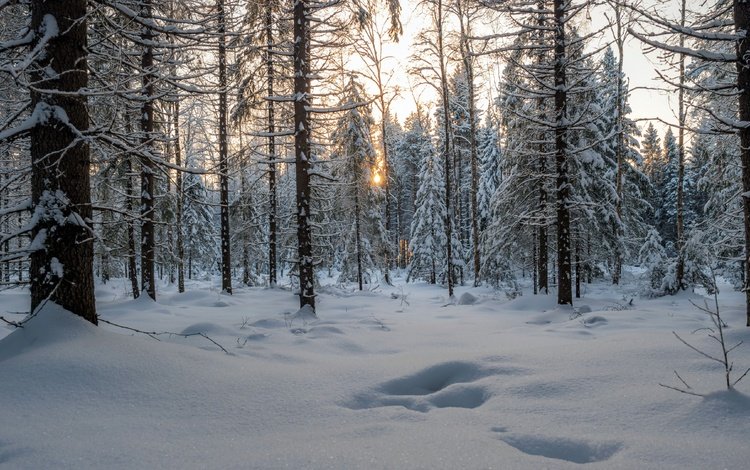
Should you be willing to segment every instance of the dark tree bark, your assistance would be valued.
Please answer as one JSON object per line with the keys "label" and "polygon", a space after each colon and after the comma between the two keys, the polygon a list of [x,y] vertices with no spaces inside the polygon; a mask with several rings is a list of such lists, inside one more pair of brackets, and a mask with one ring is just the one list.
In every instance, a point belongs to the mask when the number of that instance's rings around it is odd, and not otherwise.
{"label": "dark tree bark", "polygon": [[294,42],[293,54],[294,68],[294,108],[296,203],[298,247],[298,260],[300,287],[300,307],[308,305],[315,310],[314,277],[311,225],[309,220],[311,191],[310,182],[311,161],[310,130],[310,54],[309,9],[308,0],[293,0]]}
{"label": "dark tree bark", "polygon": [[[680,53],[679,66],[678,113],[678,165],[677,186],[676,243],[677,247],[676,282],[678,291],[686,287],[684,281],[685,259],[684,248],[685,244],[684,221],[684,186],[685,164],[685,132],[686,120],[685,97],[685,55]],[[685,28],[686,22],[686,0],[682,0],[681,5],[681,26]],[[680,47],[685,47],[685,42],[684,35],[680,35]]]}
{"label": "dark tree bark", "polygon": [[267,72],[267,91],[269,99],[267,101],[267,120],[269,137],[268,146],[269,166],[268,170],[269,186],[269,216],[269,285],[274,288],[277,283],[277,210],[276,165],[275,124],[275,113],[274,100],[269,98],[275,96],[275,72],[273,58],[273,23],[272,4],[270,0],[265,5],[266,62]]}
{"label": "dark tree bark", "polygon": [[[616,137],[615,149],[616,157],[616,191],[617,197],[615,210],[616,216],[614,231],[615,238],[613,271],[612,276],[612,283],[617,286],[620,282],[622,267],[622,259],[621,244],[623,235],[622,230],[622,210],[623,204],[624,154],[623,115],[624,111],[623,82],[624,44],[625,38],[623,28],[621,6],[615,4],[615,17],[616,43],[618,51],[618,73],[616,87]],[[578,290],[578,268],[576,264],[576,281]]]}
{"label": "dark tree bark", "polygon": [[354,197],[355,207],[354,205],[355,213],[355,237],[356,249],[357,271],[357,276],[358,288],[361,292],[363,289],[362,255],[361,230],[361,225],[360,221],[361,215],[361,211],[359,197],[359,190],[361,183],[360,178],[356,178],[355,183],[355,190]]}
{"label": "dark tree bark", "polygon": [[78,136],[89,129],[89,118],[86,98],[79,93],[88,86],[87,65],[87,0],[46,1],[34,0],[31,4],[31,29],[36,35],[32,47],[37,47],[43,41],[48,40],[43,53],[36,56],[30,78],[32,83],[31,104],[40,119],[31,132],[32,188],[32,206],[38,221],[32,232],[34,241],[43,241],[43,248],[31,253],[31,311],[40,307],[47,299],[95,324],[97,320],[94,293],[93,258],[93,234],[89,224],[92,218],[90,179],[90,152],[86,142]]}
{"label": "dark tree bark", "polygon": [[[182,171],[177,170],[175,182],[177,197],[175,216],[176,232],[177,274],[178,292],[181,293],[185,292],[185,268],[184,261],[185,255],[184,248],[183,221],[182,223],[184,190]],[[180,106],[179,99],[174,102],[172,115],[174,134],[174,143],[175,163],[179,168],[182,164],[180,134]]]}
{"label": "dark tree bark", "polygon": [[554,0],[555,51],[554,70],[555,92],[555,155],[557,176],[556,181],[557,236],[558,293],[557,302],[562,305],[568,304],[572,306],[571,249],[570,218],[569,208],[570,192],[570,185],[568,173],[567,111],[566,56],[565,26],[567,9],[565,0]]}
{"label": "dark tree bark", "polygon": [[228,144],[227,125],[227,75],[226,52],[226,18],[224,4],[224,0],[217,0],[218,35],[219,99],[219,172],[220,194],[220,220],[222,291],[228,294],[232,294],[232,279],[230,237],[229,206]]}
{"label": "dark tree bark", "polygon": [[[542,293],[546,295],[549,293],[548,263],[547,211],[548,197],[546,185],[547,173],[547,149],[545,143],[547,139],[547,135],[543,130],[539,136],[539,158],[538,162],[539,180],[538,188],[539,192],[539,201],[538,212],[539,214],[537,271],[538,275],[538,293]],[[539,11],[538,22],[539,27],[538,36],[539,44],[544,44],[544,38],[545,24],[544,1],[540,1],[537,5]],[[539,99],[540,119],[542,121],[546,120],[545,101],[543,97]],[[538,54],[537,60],[540,67],[544,66],[544,51],[540,50]]]}
{"label": "dark tree bark", "polygon": [[463,58],[463,64],[466,75],[468,94],[469,137],[470,155],[471,189],[470,196],[470,216],[474,286],[480,286],[480,279],[479,220],[477,195],[479,182],[478,155],[476,136],[477,132],[476,126],[477,112],[475,105],[474,57],[470,39],[472,35],[471,26],[471,14],[467,9],[466,0],[457,2],[456,6],[459,16],[461,35],[460,45]]}
{"label": "dark tree bark", "polygon": [[[127,220],[128,267],[128,274],[131,284],[131,290],[134,300],[140,296],[140,288],[139,290],[136,244],[137,235],[136,230],[134,202],[138,196],[135,193],[132,179],[134,175],[131,155],[126,155],[125,166],[126,176],[125,181],[126,203],[126,209],[127,213],[133,215]],[[131,118],[127,111],[125,114],[125,123],[126,131],[129,135],[133,133]]]}
{"label": "dark tree bark", "polygon": [[[546,219],[548,197],[545,185],[547,166],[547,158],[544,152],[544,145],[540,143],[539,170],[539,216],[540,218],[538,230],[538,255],[537,259],[538,285],[538,293],[547,295],[549,293],[548,266],[548,243]],[[544,132],[539,136],[542,140],[546,138]]]}
{"label": "dark tree bark", "polygon": [[581,299],[581,235],[580,230],[576,230],[576,244],[575,248],[576,256],[575,262],[576,266],[576,299]]}
{"label": "dark tree bark", "polygon": [[[154,197],[155,187],[155,164],[148,154],[141,157],[141,289],[147,293],[151,299],[156,300],[155,271],[155,201]],[[142,30],[141,38],[144,49],[141,63],[143,103],[141,109],[140,125],[142,134],[141,143],[144,150],[148,153],[154,147],[153,143],[155,126],[154,117],[154,51],[153,44],[155,37],[153,30],[145,24]],[[152,5],[151,0],[142,0],[140,16],[146,19],[152,18]]]}
{"label": "dark tree bark", "polygon": [[[739,119],[744,122],[750,122],[750,37],[747,33],[750,29],[750,2],[739,0],[734,0],[734,11],[735,31],[742,36],[736,43],[737,63],[737,80],[739,108]],[[746,296],[746,323],[750,328],[750,197],[744,196],[743,201],[743,207],[745,238],[744,289]],[[741,154],[743,194],[750,194],[750,127],[741,127],[739,130]]]}
{"label": "dark tree bark", "polygon": [[446,278],[449,296],[452,298],[454,294],[454,271],[452,247],[453,211],[451,184],[451,133],[450,114],[449,95],[445,57],[443,23],[443,0],[438,0],[437,4],[436,21],[440,74],[443,111],[443,123],[444,129],[443,148],[445,196],[446,215],[445,220],[445,233],[447,241],[446,252],[447,259],[446,268]]}

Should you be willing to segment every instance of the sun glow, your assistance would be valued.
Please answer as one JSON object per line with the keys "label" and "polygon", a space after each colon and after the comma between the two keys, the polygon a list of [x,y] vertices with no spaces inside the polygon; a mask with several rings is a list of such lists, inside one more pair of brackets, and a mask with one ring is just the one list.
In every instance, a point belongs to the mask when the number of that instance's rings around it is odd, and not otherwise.
{"label": "sun glow", "polygon": [[379,171],[375,171],[372,177],[372,184],[375,186],[380,186],[382,182],[382,178]]}

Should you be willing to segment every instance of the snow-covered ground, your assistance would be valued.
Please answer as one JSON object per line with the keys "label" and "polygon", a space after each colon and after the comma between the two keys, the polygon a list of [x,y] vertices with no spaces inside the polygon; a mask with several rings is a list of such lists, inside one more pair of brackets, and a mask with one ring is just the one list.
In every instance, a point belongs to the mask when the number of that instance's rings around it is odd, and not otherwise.
{"label": "snow-covered ground", "polygon": [[[633,297],[604,284],[591,286],[576,306],[584,315],[554,306],[554,296],[525,295],[514,300],[486,288],[458,288],[466,305],[449,304],[444,289],[424,284],[402,284],[362,293],[333,286],[320,289],[317,320],[296,311],[297,299],[285,289],[238,288],[233,296],[221,295],[207,284],[190,284],[184,295],[162,285],[158,302],[126,299],[124,281],[98,287],[99,311],[103,319],[147,331],[202,332],[230,351],[228,355],[205,338],[159,336],[160,341],[104,324],[99,329],[67,313],[49,307],[20,330],[0,329],[0,463],[1,468],[92,468],[385,469],[576,468],[585,463],[590,468],[663,469],[747,468],[750,457],[750,377],[733,392],[724,391],[721,367],[687,348],[674,337],[672,331],[711,354],[719,351],[705,331],[690,332],[710,325],[710,319],[689,303],[697,293],[651,300]],[[743,296],[724,287],[720,299],[729,343],[747,341],[733,352],[737,376],[750,366],[750,329],[744,327]],[[27,309],[28,292],[19,290],[0,293],[1,314]],[[680,387],[674,369],[703,397],[689,396],[659,386],[659,382]]]}

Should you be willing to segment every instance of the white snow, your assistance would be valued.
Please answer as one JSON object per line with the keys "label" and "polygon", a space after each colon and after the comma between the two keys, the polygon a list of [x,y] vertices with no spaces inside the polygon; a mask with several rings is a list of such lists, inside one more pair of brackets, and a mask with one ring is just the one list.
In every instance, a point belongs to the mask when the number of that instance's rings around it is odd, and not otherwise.
{"label": "white snow", "polygon": [[[672,330],[699,347],[714,351],[713,341],[703,332],[689,333],[710,324],[708,317],[690,305],[694,293],[644,300],[605,284],[588,286],[578,309],[556,307],[554,292],[547,296],[524,295],[513,300],[488,288],[457,287],[456,297],[476,300],[454,305],[441,287],[397,281],[398,286],[362,292],[332,285],[317,290],[317,315],[297,309],[298,298],[288,289],[236,288],[234,296],[221,295],[215,286],[193,282],[183,295],[160,283],[159,301],[129,300],[124,279],[97,288],[98,309],[103,319],[143,330],[206,334],[231,352],[229,356],[203,337],[158,336],[161,341],[103,324],[97,328],[51,304],[19,330],[0,329],[0,468],[107,468],[378,469],[581,468],[744,468],[750,455],[746,442],[750,427],[750,380],[741,382],[733,393],[723,390],[721,369],[675,340]],[[750,339],[750,329],[744,327],[743,295],[724,285],[720,300],[730,343]],[[17,321],[28,306],[28,291],[17,289],[0,293],[0,315]],[[659,382],[680,387],[674,369],[704,398],[685,395],[659,386]],[[749,343],[732,351],[737,374],[750,366]]]}

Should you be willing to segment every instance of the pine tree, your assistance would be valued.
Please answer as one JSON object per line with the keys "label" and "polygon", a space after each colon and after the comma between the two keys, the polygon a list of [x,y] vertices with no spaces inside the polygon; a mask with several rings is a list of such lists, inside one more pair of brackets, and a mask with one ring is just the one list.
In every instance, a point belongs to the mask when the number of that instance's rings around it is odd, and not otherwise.
{"label": "pine tree", "polygon": [[363,290],[363,284],[369,282],[370,274],[375,268],[371,238],[372,232],[371,219],[378,206],[370,195],[371,191],[371,174],[375,168],[375,150],[371,141],[371,131],[374,121],[366,104],[367,99],[361,84],[351,74],[342,93],[347,110],[339,120],[332,136],[335,152],[339,167],[338,176],[343,185],[340,198],[341,203],[341,214],[346,214],[345,220],[350,222],[346,237],[344,254],[341,271],[341,280],[357,282],[359,290]]}
{"label": "pine tree", "polygon": [[406,268],[410,260],[409,247],[410,229],[415,211],[416,196],[419,186],[419,169],[422,164],[423,155],[427,152],[431,151],[432,147],[426,127],[423,123],[421,107],[416,112],[407,117],[404,131],[395,147],[393,168],[395,169],[397,202],[398,204],[397,217],[399,229],[399,264],[401,268]]}
{"label": "pine tree", "polygon": [[656,209],[656,226],[659,227],[661,236],[667,246],[672,246],[670,256],[678,255],[675,251],[677,238],[676,229],[677,207],[678,165],[678,152],[677,141],[670,128],[664,136],[664,152],[666,164],[660,177],[661,185],[657,188],[660,202]]}
{"label": "pine tree", "polygon": [[422,156],[419,172],[419,188],[416,195],[415,210],[411,225],[409,249],[411,253],[411,262],[409,266],[407,280],[421,278],[434,285],[444,273],[443,269],[447,261],[445,255],[445,247],[448,243],[445,230],[446,210],[445,204],[443,164],[439,155],[431,146],[425,145],[422,150]]}
{"label": "pine tree", "polygon": [[481,171],[479,181],[477,198],[479,231],[483,233],[487,227],[490,218],[491,204],[491,200],[500,184],[501,172],[501,162],[502,156],[499,141],[498,129],[495,126],[494,121],[488,119],[487,125],[481,128],[477,139]]}

